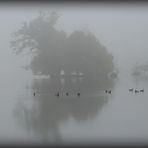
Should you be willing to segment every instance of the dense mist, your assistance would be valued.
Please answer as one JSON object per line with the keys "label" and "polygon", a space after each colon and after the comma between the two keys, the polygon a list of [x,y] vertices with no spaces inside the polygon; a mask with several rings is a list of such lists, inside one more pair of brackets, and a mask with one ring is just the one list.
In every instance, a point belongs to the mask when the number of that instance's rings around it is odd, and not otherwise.
{"label": "dense mist", "polygon": [[129,4],[125,3],[121,4],[106,3],[78,4],[71,5],[71,4],[50,3],[44,4],[15,4],[3,3],[0,7],[0,37],[1,41],[0,46],[0,86],[1,90],[0,109],[0,117],[1,121],[0,130],[0,143],[6,143],[56,144],[113,144],[133,144],[146,143],[148,139],[148,120],[147,116],[148,92],[148,44],[147,40],[148,36],[148,4]]}

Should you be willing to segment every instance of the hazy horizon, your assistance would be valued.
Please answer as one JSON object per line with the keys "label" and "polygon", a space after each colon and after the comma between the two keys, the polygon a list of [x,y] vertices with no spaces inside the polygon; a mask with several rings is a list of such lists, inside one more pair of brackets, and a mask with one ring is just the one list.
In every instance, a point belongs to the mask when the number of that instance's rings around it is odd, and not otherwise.
{"label": "hazy horizon", "polygon": [[[131,141],[136,143],[136,139],[141,142],[147,142],[148,138],[147,100],[148,93],[147,92],[148,88],[147,81],[136,80],[132,79],[132,70],[136,64],[144,64],[148,62],[148,28],[148,3],[133,4],[128,3],[122,4],[115,4],[95,3],[82,5],[78,3],[73,4],[66,4],[54,3],[48,3],[44,4],[37,4],[33,5],[25,4],[2,4],[0,7],[0,37],[1,41],[0,48],[0,81],[1,94],[0,105],[0,116],[1,122],[0,131],[0,142],[15,141],[40,142],[75,143],[85,143],[85,141],[92,143],[109,141],[117,142]],[[60,44],[55,40],[53,47],[59,47],[65,42],[71,41],[68,47],[72,49],[79,46],[75,44],[74,40],[70,38],[72,34],[78,31],[85,33],[91,32],[101,44],[108,51],[104,53],[113,55],[113,61],[118,70],[118,78],[115,83],[109,82],[100,83],[103,87],[106,85],[112,89],[112,94],[106,94],[103,89],[95,95],[83,94],[82,85],[73,89],[57,89],[62,90],[70,90],[70,96],[66,96],[65,92],[61,92],[63,96],[61,100],[54,96],[55,91],[48,93],[49,88],[54,91],[54,87],[51,89],[47,80],[39,81],[34,79],[32,70],[27,71],[21,68],[22,66],[29,65],[33,59],[33,55],[27,55],[23,54],[15,55],[10,47],[10,43],[13,38],[12,34],[20,28],[23,22],[29,22],[38,16],[40,11],[51,14],[52,11],[59,13],[59,18],[56,27],[57,35],[62,30],[61,40],[65,34],[65,40]],[[134,92],[129,92],[129,88],[139,89],[145,89],[144,93],[135,94]],[[82,91],[82,96],[78,99],[77,91]],[[37,96],[33,96],[33,91],[39,90]],[[70,60],[65,64],[71,64],[71,58]],[[78,58],[74,57],[74,63]],[[78,34],[75,38],[82,36]],[[79,51],[74,50],[74,54]],[[87,65],[83,63],[87,70]],[[59,57],[63,55],[60,52]],[[104,77],[99,76],[102,80]],[[91,53],[91,49],[87,51]],[[78,67],[80,63],[76,63]],[[74,44],[74,47],[69,46]],[[105,49],[102,46],[101,50]],[[58,86],[63,88],[63,85]]]}

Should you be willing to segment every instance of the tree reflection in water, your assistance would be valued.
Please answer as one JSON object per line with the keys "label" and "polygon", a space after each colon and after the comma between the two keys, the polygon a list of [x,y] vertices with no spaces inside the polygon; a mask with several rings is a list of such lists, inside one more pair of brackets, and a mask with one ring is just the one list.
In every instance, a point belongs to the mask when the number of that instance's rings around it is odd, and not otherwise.
{"label": "tree reflection in water", "polygon": [[[27,100],[26,98],[24,99],[19,99],[14,112],[15,116],[21,125],[29,131],[32,131],[35,135],[40,136],[44,143],[45,142],[51,142],[51,140],[54,140],[54,142],[58,143],[62,142],[62,136],[60,132],[60,127],[61,123],[68,121],[71,117],[78,122],[80,122],[84,123],[88,120],[93,120],[95,117],[100,111],[104,104],[108,102],[108,95],[107,95],[103,92],[102,91],[102,95],[94,96],[91,94],[86,94],[83,90],[80,97],[78,97],[76,93],[72,93],[68,96],[65,95],[65,91],[60,97],[55,96],[55,92],[52,90],[48,90],[49,86],[47,86],[48,82],[46,81],[42,81],[39,83],[34,83],[32,91],[32,94],[35,90],[37,92],[35,97],[32,95],[32,97],[28,99],[28,104],[26,104]],[[112,84],[112,90],[113,88],[113,82]],[[61,92],[64,90],[60,90]]]}

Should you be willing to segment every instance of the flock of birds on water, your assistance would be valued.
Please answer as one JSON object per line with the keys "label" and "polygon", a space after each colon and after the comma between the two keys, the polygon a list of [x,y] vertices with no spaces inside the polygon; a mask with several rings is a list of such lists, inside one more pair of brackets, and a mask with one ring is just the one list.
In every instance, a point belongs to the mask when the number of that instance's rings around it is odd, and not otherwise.
{"label": "flock of birds on water", "polygon": [[144,89],[140,89],[140,90],[135,89],[135,91],[133,88],[128,90],[130,91],[128,92],[133,92],[137,93],[141,92],[144,93]]}
{"label": "flock of birds on water", "polygon": [[[58,91],[55,95],[56,97],[60,97],[60,93]],[[67,96],[71,95],[67,92],[64,94]],[[80,97],[80,93],[78,91],[77,96]],[[33,95],[36,96],[36,93],[34,91]]]}
{"label": "flock of birds on water", "polygon": [[[137,90],[137,89],[130,88],[129,91],[130,92],[135,92],[135,94],[140,93],[144,93],[144,89]],[[110,94],[112,94],[112,91],[110,90],[105,90],[105,93]],[[57,97],[60,97],[60,92],[58,92],[54,95]],[[66,91],[65,95],[68,96],[71,94],[67,92]],[[79,97],[80,97],[80,93],[79,91],[76,95]],[[33,95],[36,96],[36,93],[34,91]]]}

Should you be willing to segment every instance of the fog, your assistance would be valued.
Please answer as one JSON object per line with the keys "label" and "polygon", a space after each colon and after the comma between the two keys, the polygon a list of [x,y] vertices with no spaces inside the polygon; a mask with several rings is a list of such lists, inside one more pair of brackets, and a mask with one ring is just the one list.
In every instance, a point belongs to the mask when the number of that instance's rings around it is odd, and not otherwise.
{"label": "fog", "polygon": [[[127,3],[120,4],[94,3],[82,5],[83,4],[61,4],[48,2],[47,4],[21,4],[3,3],[0,7],[0,37],[1,41],[0,48],[0,86],[1,90],[0,109],[0,143],[11,143],[64,144],[89,144],[130,143],[145,143],[148,139],[147,98],[148,82],[147,84],[148,72],[148,50],[147,52],[148,45],[147,41],[148,35],[148,4],[125,4]],[[134,91],[129,91],[132,87]],[[25,37],[20,40],[21,36]]]}

